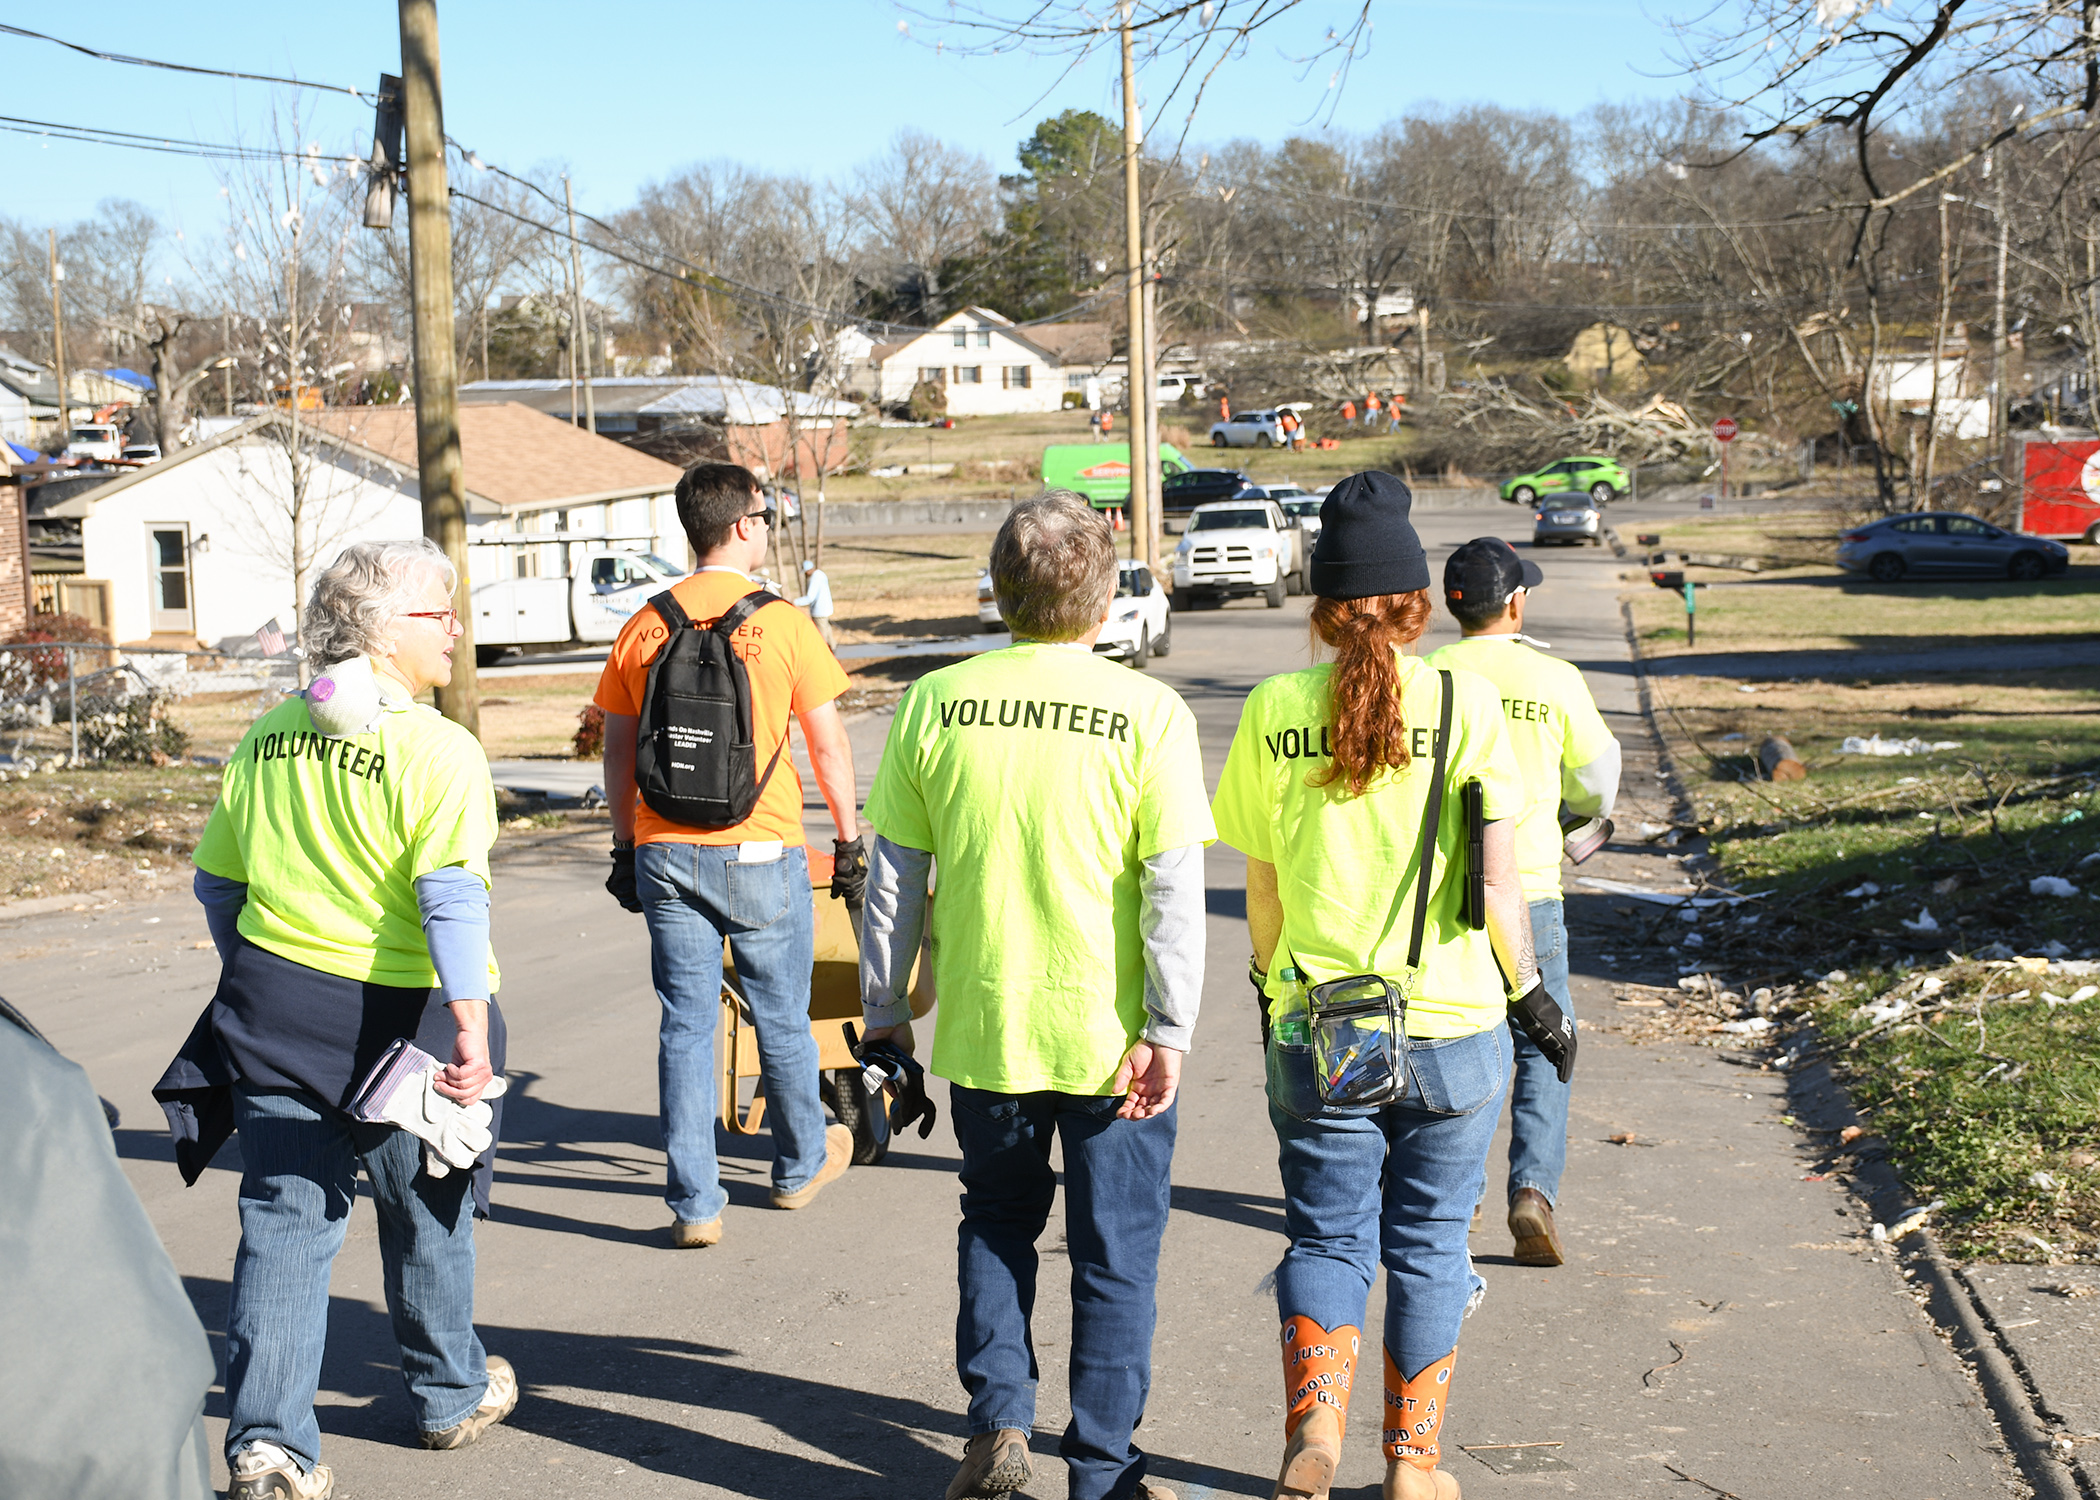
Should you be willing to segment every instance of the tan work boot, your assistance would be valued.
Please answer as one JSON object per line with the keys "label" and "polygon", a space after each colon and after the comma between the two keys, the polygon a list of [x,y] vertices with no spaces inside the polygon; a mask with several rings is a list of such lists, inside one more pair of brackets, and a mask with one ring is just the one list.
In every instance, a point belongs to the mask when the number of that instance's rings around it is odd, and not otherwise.
{"label": "tan work boot", "polygon": [[671,1242],[674,1248],[698,1248],[714,1246],[722,1239],[723,1219],[718,1217],[705,1223],[696,1223],[675,1219],[671,1231]]}
{"label": "tan work boot", "polygon": [[967,1442],[961,1466],[945,1492],[944,1500],[962,1500],[966,1497],[993,1497],[1004,1496],[1027,1485],[1033,1477],[1026,1432],[1018,1429],[1005,1428],[971,1437]]}
{"label": "tan work boot", "polygon": [[1507,1222],[1515,1241],[1514,1258],[1520,1266],[1551,1267],[1563,1265],[1566,1257],[1555,1226],[1552,1204],[1537,1189],[1519,1189],[1511,1201]]}
{"label": "tan work boot", "polygon": [[519,1395],[519,1388],[515,1373],[508,1361],[499,1356],[489,1355],[486,1360],[488,1381],[482,1401],[474,1412],[461,1423],[439,1432],[423,1432],[420,1440],[424,1449],[451,1450],[464,1447],[476,1441],[488,1428],[501,1422],[515,1408]]}
{"label": "tan work boot", "polygon": [[1286,1447],[1271,1500],[1326,1500],[1340,1457],[1355,1363],[1360,1351],[1360,1329],[1350,1325],[1327,1330],[1310,1318],[1296,1314],[1285,1321],[1280,1334],[1286,1394]]}
{"label": "tan work boot", "polygon": [[853,1138],[849,1127],[834,1123],[826,1129],[826,1159],[818,1174],[804,1187],[787,1194],[775,1189],[770,1197],[775,1209],[795,1210],[806,1207],[826,1185],[843,1175],[852,1162]]}
{"label": "tan work boot", "polygon": [[1455,1365],[1455,1350],[1408,1379],[1403,1377],[1389,1349],[1385,1356],[1385,1428],[1381,1438],[1387,1465],[1381,1500],[1461,1500],[1457,1479],[1437,1467],[1440,1457],[1440,1432],[1448,1407],[1451,1380]]}

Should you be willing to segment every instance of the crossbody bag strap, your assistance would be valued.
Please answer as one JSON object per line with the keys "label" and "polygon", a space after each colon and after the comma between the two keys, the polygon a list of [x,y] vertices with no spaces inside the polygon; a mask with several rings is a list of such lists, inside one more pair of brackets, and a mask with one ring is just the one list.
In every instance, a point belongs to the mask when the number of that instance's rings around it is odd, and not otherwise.
{"label": "crossbody bag strap", "polygon": [[1440,722],[1434,745],[1433,772],[1424,824],[1408,963],[1410,969],[1419,968],[1431,883],[1431,872],[1435,861],[1444,800],[1454,691],[1450,670],[1439,669],[1441,692]]}

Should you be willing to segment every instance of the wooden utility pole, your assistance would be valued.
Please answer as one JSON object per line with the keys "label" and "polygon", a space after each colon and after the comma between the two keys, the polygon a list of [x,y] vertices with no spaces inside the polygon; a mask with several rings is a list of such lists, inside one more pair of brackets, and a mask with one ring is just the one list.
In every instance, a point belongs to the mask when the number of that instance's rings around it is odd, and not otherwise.
{"label": "wooden utility pole", "polygon": [[1144,475],[1150,520],[1145,530],[1142,557],[1156,575],[1162,550],[1163,498],[1160,457],[1160,418],[1158,404],[1158,271],[1148,245],[1144,291],[1145,377],[1143,388],[1144,428]]}
{"label": "wooden utility pole", "polygon": [[47,231],[48,262],[52,297],[54,361],[58,396],[59,453],[63,453],[70,438],[70,413],[68,375],[64,337],[62,299],[63,267],[57,257],[54,228]]}
{"label": "wooden utility pole", "polygon": [[[585,314],[581,280],[580,248],[576,236],[573,198],[569,176],[563,175],[572,271],[572,343],[574,354],[574,369],[582,378],[584,423],[589,432],[596,434],[594,398],[591,385],[590,334]],[[574,408],[572,375],[572,422]]]}
{"label": "wooden utility pole", "polygon": [[1133,62],[1130,2],[1121,6],[1120,50],[1121,54],[1126,233],[1126,290],[1127,296],[1126,387],[1130,420],[1130,511],[1132,557],[1146,558],[1153,529],[1154,496],[1148,492],[1153,465],[1146,462],[1147,447],[1156,453],[1156,440],[1148,433],[1146,415],[1154,390],[1147,356],[1149,348],[1144,290],[1145,272],[1139,160],[1141,136]]}
{"label": "wooden utility pole", "polygon": [[439,711],[478,736],[479,691],[474,650],[464,484],[458,417],[449,199],[442,118],[436,0],[399,0],[409,204],[415,389],[420,491],[425,533],[441,547],[457,572],[453,603],[463,632],[454,649],[452,683],[435,691]]}

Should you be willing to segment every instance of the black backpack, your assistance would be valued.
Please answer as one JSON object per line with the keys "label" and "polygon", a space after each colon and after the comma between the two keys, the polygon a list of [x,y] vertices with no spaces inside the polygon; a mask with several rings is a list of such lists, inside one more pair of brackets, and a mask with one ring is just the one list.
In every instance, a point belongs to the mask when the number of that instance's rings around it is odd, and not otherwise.
{"label": "black backpack", "polygon": [[762,774],[755,774],[755,728],[748,670],[732,646],[731,637],[756,611],[780,597],[762,588],[740,598],[711,627],[696,626],[668,590],[649,601],[668,627],[669,636],[650,665],[638,724],[635,775],[639,795],[652,810],[674,823],[702,829],[730,828],[749,818],[786,745],[786,735]]}

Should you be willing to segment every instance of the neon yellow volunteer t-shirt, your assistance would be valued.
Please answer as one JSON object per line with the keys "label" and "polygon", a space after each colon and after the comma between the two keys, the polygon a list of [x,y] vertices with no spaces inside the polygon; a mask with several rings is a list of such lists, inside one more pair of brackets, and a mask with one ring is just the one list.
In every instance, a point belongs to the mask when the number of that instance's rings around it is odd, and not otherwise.
{"label": "neon yellow volunteer t-shirt", "polygon": [[[198,869],[249,885],[238,928],[247,940],[287,960],[336,976],[414,989],[436,985],[413,883],[418,876],[451,866],[464,867],[489,884],[488,856],[497,828],[493,787],[485,754],[474,736],[423,704],[390,704],[376,730],[337,739],[315,730],[303,698],[288,699],[254,723],[227,764],[220,796],[193,857]],[[499,974],[491,953],[488,985],[494,994]]]}
{"label": "neon yellow volunteer t-shirt", "polygon": [[936,855],[936,884],[930,907],[931,953],[938,1007],[930,1070],[963,1086],[1008,1093],[1049,1090],[1106,1096],[1121,1060],[1144,1030],[1144,960],[1139,921],[1141,860],[1162,852],[1214,840],[1193,714],[1172,689],[1077,647],[1024,643],[927,674],[901,700],[865,810],[866,821],[891,842]]}
{"label": "neon yellow volunteer t-shirt", "polygon": [[[1441,693],[1438,672],[1417,658],[1403,657],[1398,670],[1411,759],[1405,769],[1381,771],[1360,797],[1349,796],[1345,782],[1315,787],[1310,779],[1330,765],[1331,663],[1265,680],[1247,697],[1213,804],[1220,838],[1253,858],[1275,866],[1284,927],[1268,980],[1270,999],[1281,998],[1281,969],[1292,963],[1312,984],[1363,972],[1404,978]],[[1421,1038],[1465,1035],[1505,1022],[1506,988],[1486,931],[1470,929],[1459,919],[1465,877],[1463,808],[1457,790],[1469,778],[1481,780],[1486,820],[1513,818],[1524,808],[1523,784],[1494,689],[1487,681],[1461,669],[1453,677],[1452,741],[1422,951],[1422,972],[1408,1011],[1408,1032]]]}
{"label": "neon yellow volunteer t-shirt", "polygon": [[1516,856],[1525,894],[1530,901],[1560,898],[1563,842],[1558,813],[1563,794],[1563,769],[1586,765],[1603,755],[1612,738],[1577,667],[1540,652],[1509,635],[1469,637],[1441,648],[1426,659],[1431,666],[1467,669],[1488,679],[1499,690],[1509,735],[1524,779],[1526,802],[1516,830]]}

